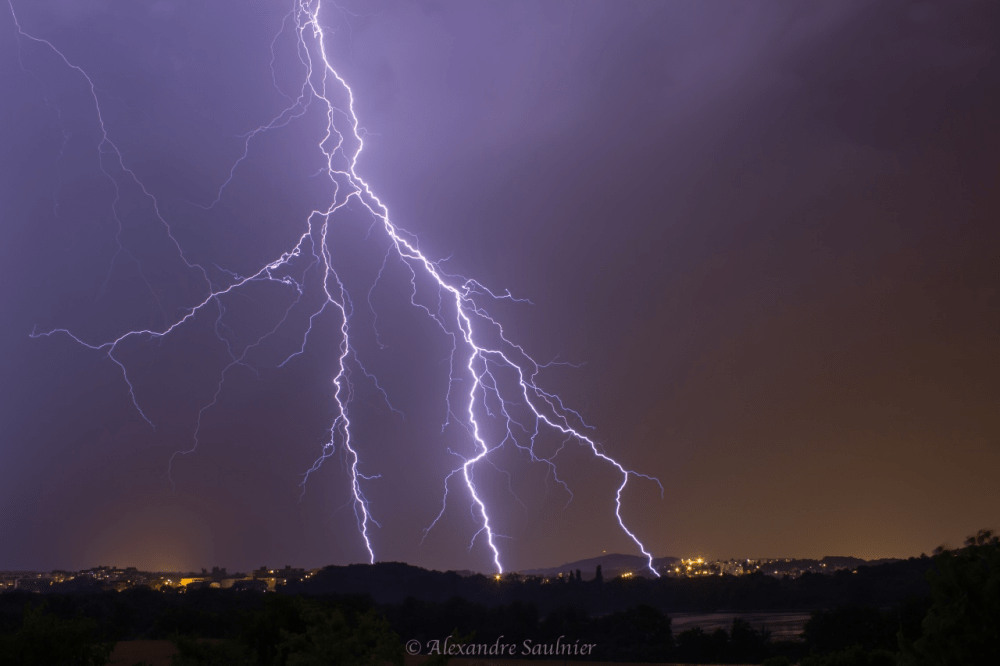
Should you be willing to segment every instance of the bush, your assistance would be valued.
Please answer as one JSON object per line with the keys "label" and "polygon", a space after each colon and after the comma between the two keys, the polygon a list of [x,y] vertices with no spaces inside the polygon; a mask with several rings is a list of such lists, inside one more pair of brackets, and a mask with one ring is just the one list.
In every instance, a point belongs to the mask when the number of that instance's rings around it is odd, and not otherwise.
{"label": "bush", "polygon": [[888,650],[880,649],[869,651],[859,646],[855,646],[848,649],[823,655],[813,655],[803,658],[800,666],[896,666],[896,655]]}
{"label": "bush", "polygon": [[968,666],[1000,664],[1000,547],[994,539],[990,542],[970,546],[956,552],[945,551],[934,558],[936,568],[927,574],[931,584],[932,604],[922,623],[922,636],[913,642],[900,635],[900,666]]}
{"label": "bush", "polygon": [[102,642],[97,639],[96,621],[81,618],[66,620],[47,612],[44,604],[25,608],[22,626],[15,634],[0,637],[0,666],[103,666],[109,662],[114,642]]}

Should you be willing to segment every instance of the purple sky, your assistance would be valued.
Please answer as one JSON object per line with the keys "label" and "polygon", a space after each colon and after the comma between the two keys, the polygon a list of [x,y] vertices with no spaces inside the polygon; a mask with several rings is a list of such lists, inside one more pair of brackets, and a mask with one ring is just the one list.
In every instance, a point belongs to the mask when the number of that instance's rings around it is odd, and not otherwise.
{"label": "purple sky", "polygon": [[[989,0],[943,2],[342,2],[323,13],[331,61],[353,90],[366,145],[357,169],[424,253],[449,270],[532,302],[490,304],[506,333],[537,359],[577,364],[545,369],[538,381],[582,414],[609,455],[664,484],[631,481],[622,501],[625,521],[655,556],[911,556],[998,523],[1000,443],[997,278],[1000,120],[1000,10]],[[114,185],[98,166],[100,127],[86,81],[46,47],[18,35],[12,11],[0,11],[0,272],[0,345],[0,568],[76,568],[102,563],[156,568],[310,566],[368,560],[357,529],[341,449],[299,490],[331,427],[338,321],[321,316],[302,355],[277,368],[300,345],[309,310],[304,307],[227,375],[216,405],[203,414],[199,448],[167,468],[172,452],[191,448],[199,410],[211,400],[226,360],[212,311],[159,343],[142,340],[119,348],[152,429],[133,406],[118,366],[65,336],[32,339],[29,333],[63,327],[96,344],[135,328],[161,328],[205,295],[141,193],[105,153],[104,164],[119,183],[116,229]],[[93,79],[108,135],[147,189],[189,260],[248,276],[295,245],[309,210],[329,203],[317,173],[322,120],[315,112],[253,139],[217,206],[206,210],[242,153],[245,133],[273,119],[304,78],[284,16],[293,3],[91,2],[12,3],[23,31],[49,41]],[[333,258],[355,304],[351,344],[404,417],[390,411],[370,380],[354,370],[353,436],[367,481],[376,557],[434,568],[491,569],[466,493],[455,484],[444,517],[420,543],[440,508],[445,475],[471,450],[467,432],[455,423],[445,428],[449,340],[410,300],[408,275],[397,259],[375,283],[387,246],[358,205],[334,224]],[[570,443],[555,460],[573,495],[507,446],[478,470],[506,569],[546,566],[607,552],[639,552],[614,521],[615,470]],[[224,336],[240,349],[272,328],[291,303],[288,290],[261,283],[225,299]],[[561,440],[542,437],[539,450],[554,452]]]}

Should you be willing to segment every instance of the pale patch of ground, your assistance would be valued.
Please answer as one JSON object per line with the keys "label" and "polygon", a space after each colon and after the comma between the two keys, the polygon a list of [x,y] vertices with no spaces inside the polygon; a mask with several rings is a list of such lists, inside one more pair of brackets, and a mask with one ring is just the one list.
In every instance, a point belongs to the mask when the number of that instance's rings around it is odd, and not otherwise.
{"label": "pale patch of ground", "polygon": [[108,666],[134,666],[138,663],[145,662],[151,666],[171,666],[172,656],[178,651],[169,640],[133,640],[118,642],[115,647]]}
{"label": "pale patch of ground", "polygon": [[[448,666],[568,666],[572,663],[576,666],[690,666],[685,664],[668,663],[656,664],[645,664],[629,661],[587,661],[579,659],[469,659],[455,657],[448,662]],[[418,666],[429,658],[425,656],[406,657],[406,666]],[[726,666],[753,666],[753,664],[729,664]],[[712,664],[702,664],[699,666],[717,666]]]}
{"label": "pale patch of ground", "polygon": [[[134,666],[142,661],[152,666],[171,666],[171,658],[177,650],[169,640],[134,640],[117,642],[108,666]],[[529,660],[507,659],[453,658],[449,662],[449,666],[568,666],[572,664],[579,666],[685,666],[680,664],[667,664],[647,665],[628,662],[597,662],[568,658],[564,660]],[[419,666],[429,657],[423,656],[406,656],[406,666]]]}

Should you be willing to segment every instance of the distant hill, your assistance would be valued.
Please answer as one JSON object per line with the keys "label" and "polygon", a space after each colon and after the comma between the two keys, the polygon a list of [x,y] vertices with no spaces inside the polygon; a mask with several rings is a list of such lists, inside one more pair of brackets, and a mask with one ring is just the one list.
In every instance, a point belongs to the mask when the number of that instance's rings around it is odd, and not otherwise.
{"label": "distant hill", "polygon": [[[646,558],[641,556],[620,554],[606,554],[596,557],[567,563],[557,567],[523,570],[519,573],[526,575],[549,577],[556,576],[561,573],[575,572],[579,568],[582,580],[591,580],[595,578],[597,565],[602,566],[602,575],[606,578],[611,578],[619,576],[624,573],[632,573],[638,576],[653,576],[648,568],[648,562]],[[680,560],[675,557],[663,557],[652,560],[654,566],[659,572]]]}
{"label": "distant hill", "polygon": [[[884,558],[868,560],[851,556],[827,556],[818,561],[820,563],[831,567],[842,568],[855,568],[859,566],[873,566],[902,561],[898,558]],[[809,562],[814,561],[803,559],[793,561]]]}
{"label": "distant hill", "polygon": [[[284,594],[335,595],[362,599],[366,596],[377,604],[450,604],[456,599],[490,608],[517,603],[530,605],[542,614],[569,607],[601,615],[648,604],[664,613],[758,610],[809,610],[851,604],[888,608],[909,598],[924,598],[930,593],[926,573],[934,562],[926,557],[876,565],[867,564],[851,568],[834,568],[831,564],[845,565],[855,563],[851,558],[833,558],[823,572],[807,572],[797,576],[786,576],[760,571],[739,576],[657,577],[641,575],[642,557],[611,555],[568,563],[558,568],[533,570],[542,573],[527,576],[461,575],[456,572],[429,571],[403,563],[386,563],[326,567],[305,580],[278,587]],[[587,572],[585,581],[557,575],[578,569]],[[602,567],[603,583],[594,582],[593,573],[599,563]],[[790,566],[792,561],[768,563],[768,568]],[[665,567],[675,560],[664,557],[655,563]],[[622,578],[620,572],[632,571],[634,576]]]}

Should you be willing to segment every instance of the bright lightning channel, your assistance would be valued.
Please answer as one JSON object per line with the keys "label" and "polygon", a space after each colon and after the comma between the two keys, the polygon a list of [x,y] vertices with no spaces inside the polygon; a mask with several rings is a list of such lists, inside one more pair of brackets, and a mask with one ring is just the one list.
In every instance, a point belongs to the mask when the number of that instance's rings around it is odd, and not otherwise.
{"label": "bright lightning channel", "polygon": [[[522,347],[507,338],[500,323],[485,311],[476,299],[513,299],[510,293],[495,293],[476,281],[448,274],[419,250],[413,238],[390,220],[389,210],[355,169],[364,144],[354,108],[354,92],[329,61],[326,45],[327,34],[321,22],[322,0],[295,0],[272,43],[272,50],[290,20],[304,74],[296,98],[283,94],[290,104],[269,122],[245,134],[244,150],[206,210],[218,204],[247,154],[254,138],[268,131],[287,126],[317,104],[326,121],[316,145],[324,163],[321,174],[330,182],[330,205],[307,215],[303,232],[293,247],[248,276],[190,261],[161,211],[157,198],[128,166],[105,126],[97,89],[91,77],[48,40],[32,36],[21,27],[12,0],[8,0],[22,50],[26,41],[49,49],[69,68],[82,77],[89,88],[101,137],[97,147],[101,171],[114,187],[113,216],[118,228],[118,251],[139,263],[120,242],[122,223],[117,211],[123,187],[134,186],[147,198],[181,261],[203,279],[204,291],[182,314],[162,327],[130,330],[111,340],[88,342],[65,327],[32,332],[32,338],[65,335],[86,348],[102,353],[119,367],[136,411],[152,427],[156,426],[141,406],[127,367],[115,353],[129,339],[164,339],[202,313],[215,316],[215,333],[225,345],[230,360],[221,372],[212,399],[199,410],[191,449],[175,452],[171,458],[192,453],[198,447],[202,416],[216,404],[230,368],[246,364],[246,355],[280,329],[310,287],[307,275],[319,274],[320,305],[310,313],[300,348],[279,365],[304,352],[317,317],[332,309],[340,323],[337,361],[333,378],[335,415],[320,455],[303,477],[303,485],[339,445],[347,457],[351,495],[359,532],[371,563],[376,561],[370,525],[376,524],[363,491],[363,482],[375,478],[359,471],[361,461],[352,433],[349,405],[354,392],[351,367],[359,368],[389,402],[386,393],[361,363],[351,343],[352,301],[335,268],[328,238],[332,216],[353,201],[365,208],[385,234],[389,246],[377,283],[392,253],[410,269],[411,305],[422,309],[452,341],[451,374],[446,397],[448,419],[458,419],[468,433],[475,450],[445,477],[441,510],[424,531],[425,537],[444,515],[449,495],[449,481],[459,475],[480,528],[473,534],[469,549],[484,534],[496,572],[503,573],[498,538],[486,502],[476,484],[474,471],[509,441],[529,454],[532,461],[547,465],[554,479],[569,492],[567,484],[559,478],[554,458],[572,440],[618,471],[622,479],[615,496],[615,516],[620,527],[644,555],[651,571],[658,576],[651,554],[622,518],[622,494],[631,478],[645,479],[664,489],[656,478],[625,468],[573,423],[587,427],[578,414],[535,383],[543,365],[532,359]],[[281,284],[294,294],[279,324],[237,353],[225,332],[223,298],[250,284],[265,281]],[[476,405],[481,401],[488,417],[494,417],[486,398],[495,399],[507,428],[504,440],[491,444],[483,433]],[[565,437],[563,445],[548,458],[535,455],[535,439],[544,427]],[[528,443],[519,443],[513,429],[528,430],[512,417],[508,408],[515,404],[527,406],[535,421]],[[435,282],[440,295],[436,311],[417,300],[417,277]],[[471,382],[458,411],[452,409],[453,388],[464,376]],[[503,391],[494,373],[502,369],[517,376],[514,391]],[[493,330],[499,344],[483,343],[488,330]]]}

